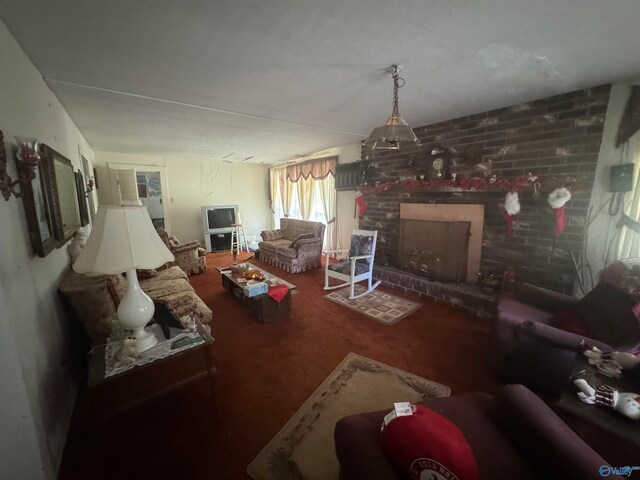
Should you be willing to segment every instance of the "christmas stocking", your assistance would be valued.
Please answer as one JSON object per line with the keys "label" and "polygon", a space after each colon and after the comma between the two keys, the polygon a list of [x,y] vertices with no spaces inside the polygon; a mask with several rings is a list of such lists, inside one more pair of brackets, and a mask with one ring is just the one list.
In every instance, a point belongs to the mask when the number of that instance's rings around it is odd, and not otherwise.
{"label": "christmas stocking", "polygon": [[555,190],[549,194],[548,201],[549,204],[555,212],[555,223],[554,236],[559,237],[563,231],[566,225],[566,219],[564,209],[565,204],[571,199],[571,193],[566,188],[562,187]]}
{"label": "christmas stocking", "polygon": [[513,217],[519,213],[520,209],[519,197],[517,192],[513,191],[514,192],[508,192],[505,197],[505,210],[503,214],[506,224],[506,233],[509,238],[513,235]]}
{"label": "christmas stocking", "polygon": [[366,200],[365,200],[363,195],[361,192],[357,192],[355,196],[355,201],[358,208],[358,214],[361,216],[365,214],[366,212]]}

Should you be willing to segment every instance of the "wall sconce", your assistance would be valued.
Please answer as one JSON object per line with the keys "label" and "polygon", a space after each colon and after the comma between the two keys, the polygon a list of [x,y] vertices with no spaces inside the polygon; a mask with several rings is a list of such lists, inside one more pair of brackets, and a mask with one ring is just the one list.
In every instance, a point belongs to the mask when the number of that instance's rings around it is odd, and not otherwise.
{"label": "wall sconce", "polygon": [[89,177],[89,178],[86,184],[85,196],[88,197],[88,194],[93,191],[95,186],[95,182],[94,177]]}
{"label": "wall sconce", "polygon": [[15,153],[18,170],[18,178],[14,181],[7,172],[7,160],[4,145],[4,139],[3,134],[0,130],[0,140],[1,144],[0,153],[0,190],[5,200],[9,200],[12,193],[16,198],[23,196],[23,192],[17,188],[22,184],[27,184],[35,178],[40,159],[40,155],[38,151],[38,143],[35,138],[23,137],[18,136],[14,137],[17,143],[17,148]]}

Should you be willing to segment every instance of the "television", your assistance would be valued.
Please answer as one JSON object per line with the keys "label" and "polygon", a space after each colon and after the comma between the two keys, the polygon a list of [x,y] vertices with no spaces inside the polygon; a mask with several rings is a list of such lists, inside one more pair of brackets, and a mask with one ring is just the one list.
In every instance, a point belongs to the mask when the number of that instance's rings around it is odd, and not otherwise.
{"label": "television", "polygon": [[222,205],[220,206],[205,206],[201,207],[202,211],[203,226],[205,234],[210,233],[226,233],[231,232],[231,226],[235,221],[236,215],[238,211],[238,205]]}

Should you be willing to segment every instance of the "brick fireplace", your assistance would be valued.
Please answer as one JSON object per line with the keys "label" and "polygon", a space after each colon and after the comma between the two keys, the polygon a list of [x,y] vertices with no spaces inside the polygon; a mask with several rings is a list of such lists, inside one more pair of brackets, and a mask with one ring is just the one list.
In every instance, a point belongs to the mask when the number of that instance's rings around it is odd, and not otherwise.
{"label": "brick fireplace", "polygon": [[[363,190],[367,204],[367,213],[359,218],[360,228],[378,230],[378,251],[388,262],[377,267],[376,274],[383,282],[467,307],[480,298],[488,304],[467,309],[477,312],[491,307],[489,297],[471,289],[472,275],[467,275],[467,284],[443,284],[402,272],[399,251],[402,211],[421,205],[445,206],[478,205],[484,208],[482,232],[474,237],[480,240],[479,271],[485,273],[502,273],[507,266],[515,267],[518,279],[566,293],[572,290],[575,276],[571,252],[579,256],[602,134],[611,86],[604,85],[413,129],[423,145],[403,150],[376,152],[363,148],[362,159],[370,162],[377,170],[372,183],[390,183],[419,178],[428,173],[428,151],[440,146],[451,152],[450,171],[464,177],[491,175],[510,177],[531,173],[542,176],[579,177],[583,186],[566,206],[567,226],[561,237],[553,241],[553,213],[546,203],[546,194],[535,199],[530,190],[520,193],[521,213],[516,217],[513,237],[506,237],[503,215],[504,191],[436,191],[427,187],[396,187],[383,191]],[[458,295],[447,291],[464,291]],[[471,299],[459,299],[471,295]]]}

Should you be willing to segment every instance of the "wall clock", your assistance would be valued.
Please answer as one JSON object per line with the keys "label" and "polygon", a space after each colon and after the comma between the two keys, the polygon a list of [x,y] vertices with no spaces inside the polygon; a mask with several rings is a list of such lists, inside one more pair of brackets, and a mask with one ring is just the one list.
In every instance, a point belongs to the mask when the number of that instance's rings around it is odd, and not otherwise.
{"label": "wall clock", "polygon": [[449,150],[439,146],[437,146],[429,151],[427,173],[428,178],[433,180],[442,179],[447,179],[449,175]]}

